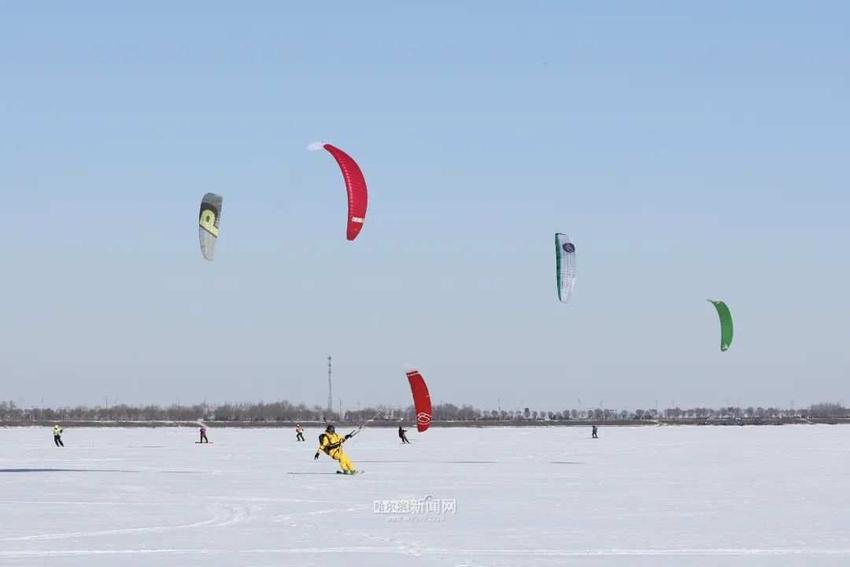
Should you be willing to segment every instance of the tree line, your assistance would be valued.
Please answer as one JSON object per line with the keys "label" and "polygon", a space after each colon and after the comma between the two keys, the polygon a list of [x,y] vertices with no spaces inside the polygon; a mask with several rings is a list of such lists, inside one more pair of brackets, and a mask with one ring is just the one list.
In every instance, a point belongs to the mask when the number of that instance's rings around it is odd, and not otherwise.
{"label": "tree line", "polygon": [[[81,406],[57,408],[22,408],[9,401],[0,403],[0,421],[17,423],[59,421],[188,422],[202,420],[212,422],[313,422],[338,421],[361,423],[366,421],[415,423],[415,415],[412,407],[404,408],[381,406],[338,412],[319,407],[280,401],[275,402],[206,404],[159,406],[155,405],[134,406],[122,404],[110,406]],[[625,410],[594,408],[553,411],[533,410],[529,408],[510,410],[498,409],[484,410],[468,405],[458,406],[450,403],[442,403],[433,407],[433,420],[439,422],[560,422],[576,421],[621,422],[660,420],[677,422],[748,421],[771,420],[850,419],[850,410],[839,403],[820,403],[798,409],[767,407],[678,408]]]}

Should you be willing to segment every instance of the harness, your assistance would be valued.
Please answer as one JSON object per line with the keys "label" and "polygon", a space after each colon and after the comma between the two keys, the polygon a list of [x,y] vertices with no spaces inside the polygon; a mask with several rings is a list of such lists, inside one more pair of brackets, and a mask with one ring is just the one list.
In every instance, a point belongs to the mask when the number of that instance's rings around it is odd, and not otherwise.
{"label": "harness", "polygon": [[342,444],[342,439],[334,443],[326,443],[326,439],[328,438],[327,434],[323,433],[319,435],[320,448],[323,452],[329,456],[332,456],[331,453],[336,450],[339,449]]}

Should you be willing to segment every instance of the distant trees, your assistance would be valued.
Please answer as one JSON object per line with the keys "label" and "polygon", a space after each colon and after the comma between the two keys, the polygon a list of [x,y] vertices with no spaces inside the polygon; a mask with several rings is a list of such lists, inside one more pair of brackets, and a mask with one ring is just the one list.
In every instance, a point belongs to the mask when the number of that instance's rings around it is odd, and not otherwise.
{"label": "distant trees", "polygon": [[[11,401],[0,402],[0,422],[17,423],[59,421],[69,420],[131,422],[163,421],[188,422],[199,420],[226,422],[254,422],[259,423],[345,421],[352,423],[363,423],[369,421],[397,423],[402,420],[408,424],[415,423],[415,413],[412,406],[404,408],[381,406],[346,411],[343,415],[315,406],[311,407],[282,400],[274,402],[205,404],[161,406],[152,405],[134,406],[123,404],[106,407],[21,408]],[[433,406],[433,419],[437,421],[535,422],[587,421],[602,422],[616,420],[654,420],[662,416],[667,421],[707,423],[738,423],[783,422],[810,419],[850,419],[850,409],[834,402],[813,404],[809,408],[797,410],[768,407],[740,407],[728,406],[717,409],[699,407],[684,409],[677,407],[660,410],[616,410],[600,408],[579,410],[567,409],[560,411],[536,410],[526,407],[521,410],[482,410],[469,405],[443,403]]]}
{"label": "distant trees", "polygon": [[807,413],[808,417],[823,418],[850,417],[848,408],[844,408],[841,404],[835,403],[820,403],[811,405]]}
{"label": "distant trees", "polygon": [[0,402],[0,420],[12,421],[13,420],[19,420],[24,412],[16,406],[16,404],[12,401],[7,402]]}

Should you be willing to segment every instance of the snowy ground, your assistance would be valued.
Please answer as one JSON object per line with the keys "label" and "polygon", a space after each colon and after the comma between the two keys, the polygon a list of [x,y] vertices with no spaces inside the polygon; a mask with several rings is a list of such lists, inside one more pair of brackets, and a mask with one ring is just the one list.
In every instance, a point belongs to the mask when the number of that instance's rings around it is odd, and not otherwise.
{"label": "snowy ground", "polygon": [[[353,477],[338,476],[330,459],[312,460],[318,430],[307,430],[308,443],[295,443],[292,431],[275,429],[210,429],[210,446],[195,445],[195,429],[67,429],[64,449],[54,448],[49,428],[0,428],[0,565],[112,566],[327,565],[365,566],[666,565],[850,565],[850,428],[839,426],[758,427],[672,427],[600,428],[600,440],[591,440],[588,428],[435,429],[421,435],[412,434],[413,445],[399,445],[395,430],[368,428],[348,445],[350,455],[365,474]],[[376,507],[403,507],[422,499],[425,509],[404,513],[376,512]]]}

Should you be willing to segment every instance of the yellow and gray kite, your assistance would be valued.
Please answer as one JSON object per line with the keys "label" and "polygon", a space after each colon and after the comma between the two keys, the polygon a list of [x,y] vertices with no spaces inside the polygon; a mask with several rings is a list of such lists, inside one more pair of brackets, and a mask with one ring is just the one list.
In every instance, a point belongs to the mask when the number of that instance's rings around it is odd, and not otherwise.
{"label": "yellow and gray kite", "polygon": [[199,235],[201,252],[204,258],[209,261],[213,261],[217,239],[219,235],[219,227],[223,198],[217,194],[211,193],[206,193],[201,201],[199,217]]}

